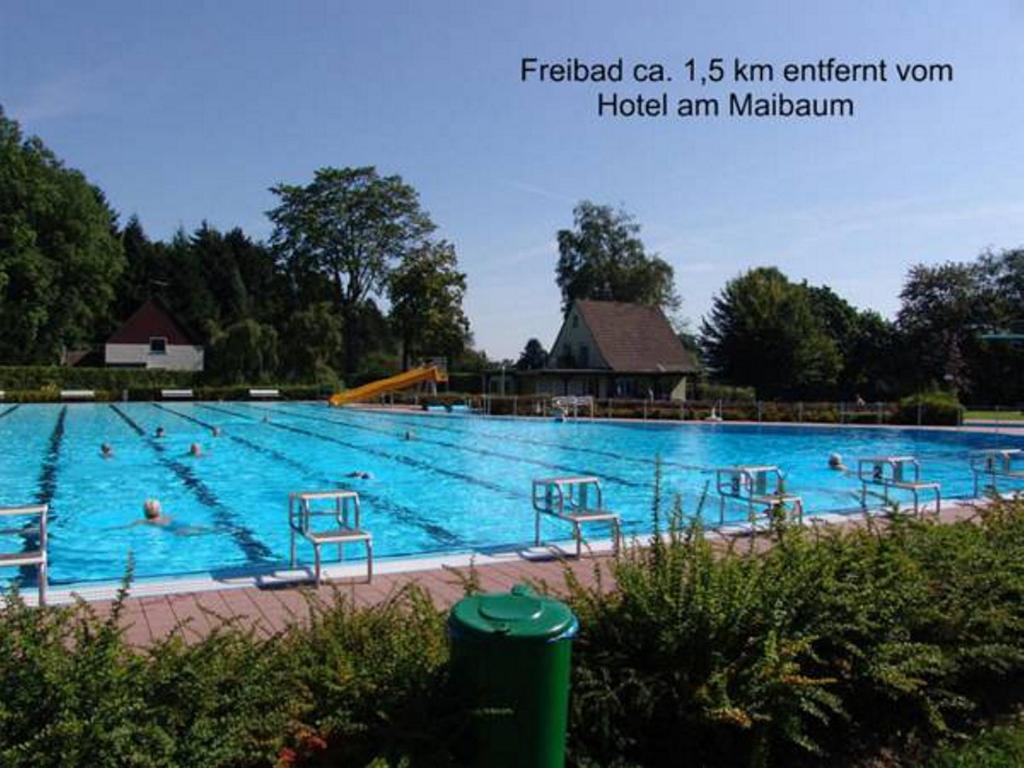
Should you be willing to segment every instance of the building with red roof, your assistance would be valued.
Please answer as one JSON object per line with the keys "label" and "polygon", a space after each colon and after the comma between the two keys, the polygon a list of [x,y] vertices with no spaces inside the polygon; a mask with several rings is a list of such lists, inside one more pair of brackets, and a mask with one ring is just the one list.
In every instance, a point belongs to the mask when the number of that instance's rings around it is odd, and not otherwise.
{"label": "building with red roof", "polygon": [[204,347],[200,339],[175,317],[168,307],[159,299],[151,298],[138,308],[106,341],[104,355],[105,365],[116,367],[149,368],[190,371],[202,371],[204,366]]}

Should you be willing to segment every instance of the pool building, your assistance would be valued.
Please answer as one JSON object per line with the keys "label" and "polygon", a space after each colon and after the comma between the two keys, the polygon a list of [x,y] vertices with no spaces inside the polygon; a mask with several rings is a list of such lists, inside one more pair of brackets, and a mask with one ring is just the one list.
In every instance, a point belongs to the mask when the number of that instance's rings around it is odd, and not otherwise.
{"label": "pool building", "polygon": [[[696,357],[685,347],[660,308],[634,303],[577,299],[571,306],[555,339],[544,368],[514,372],[514,393],[523,394],[591,396],[600,399],[614,398],[685,399],[687,383],[698,371]],[[502,380],[501,374],[491,374],[488,391],[495,391],[495,385]]]}

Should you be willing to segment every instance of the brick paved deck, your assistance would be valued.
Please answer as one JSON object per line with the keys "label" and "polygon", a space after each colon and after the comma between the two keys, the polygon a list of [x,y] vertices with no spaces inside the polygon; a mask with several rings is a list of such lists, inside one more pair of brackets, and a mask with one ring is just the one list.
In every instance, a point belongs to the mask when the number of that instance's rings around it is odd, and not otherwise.
{"label": "brick paved deck", "polygon": [[[122,618],[127,640],[133,646],[144,647],[174,631],[189,643],[199,639],[225,620],[268,636],[294,624],[302,625],[308,621],[310,600],[331,600],[336,592],[360,607],[381,603],[407,583],[414,582],[427,591],[438,607],[446,609],[465,594],[461,579],[469,578],[472,569],[467,567],[376,575],[370,584],[363,581],[337,581],[315,587],[311,584],[277,585],[265,588],[250,587],[128,598]],[[610,573],[611,557],[596,556],[575,561],[554,558],[541,561],[516,560],[498,565],[486,565],[472,568],[483,591],[505,591],[524,581],[543,585],[554,593],[564,592],[566,570],[571,571],[584,584],[595,585],[595,568],[601,569],[607,584],[613,584]],[[110,615],[111,602],[90,603],[100,616]]]}

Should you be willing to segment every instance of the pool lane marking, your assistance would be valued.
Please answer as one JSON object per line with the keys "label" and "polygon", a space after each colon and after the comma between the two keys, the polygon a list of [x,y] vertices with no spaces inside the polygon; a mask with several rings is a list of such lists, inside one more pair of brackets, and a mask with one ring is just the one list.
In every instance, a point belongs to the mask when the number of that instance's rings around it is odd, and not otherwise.
{"label": "pool lane marking", "polygon": [[[483,448],[475,448],[437,439],[427,438],[417,438],[418,442],[433,444],[467,453],[488,456],[532,465],[574,475],[594,475],[599,474],[589,470],[582,470],[562,464],[557,464],[537,459],[533,459]],[[394,432],[390,429],[368,426],[347,421],[341,421],[323,416],[308,415],[291,410],[280,409],[279,411],[295,417],[324,422],[370,432],[388,435],[394,437]],[[600,475],[602,480],[633,488],[645,487],[646,485],[605,473]],[[261,408],[250,406],[256,410],[274,413],[273,409]]]}
{"label": "pool lane marking", "polygon": [[[359,416],[371,419],[378,416],[403,424],[422,426],[428,429],[450,432],[456,434],[479,434],[498,439],[539,446],[557,448],[587,453],[609,458],[646,464],[652,466],[656,465],[657,460],[643,457],[632,456],[595,448],[540,440],[500,433],[482,431],[478,433],[449,426],[443,426],[436,424],[424,424],[428,420],[447,417],[428,416],[403,418],[399,415],[390,413],[372,414],[349,408],[346,415]],[[716,467],[689,464],[662,459],[662,466],[673,467],[708,474],[713,473]]]}
{"label": "pool lane marking", "polygon": [[9,415],[15,411],[19,408],[21,404],[16,404],[1,412],[0,413],[0,419],[1,419]]}
{"label": "pool lane marking", "polygon": [[[343,446],[352,450],[365,453],[420,469],[432,473],[438,474],[491,490],[513,500],[520,501],[524,498],[529,498],[529,493],[516,491],[470,475],[440,467],[408,457],[369,447],[351,443],[332,436],[307,430],[297,427],[269,421],[266,426],[269,426]],[[218,407],[201,404],[200,407],[250,419],[256,421],[255,417]]]}
{"label": "pool lane marking", "polygon": [[50,505],[56,493],[59,456],[65,433],[65,425],[68,406],[64,406],[60,411],[49,439],[46,457],[41,470],[38,482],[38,490],[36,496],[36,504]]}
{"label": "pool lane marking", "polygon": [[[326,486],[340,486],[348,490],[356,490],[361,497],[371,501],[398,521],[423,530],[437,542],[446,546],[456,547],[465,545],[464,540],[438,524],[423,521],[415,511],[363,488],[351,488],[349,484],[344,484],[321,475],[316,480]],[[229,439],[255,452],[273,459],[288,466],[306,475],[317,475],[314,470],[289,456],[277,450],[236,435],[228,434]],[[156,403],[150,403],[156,408],[189,421],[212,431],[215,425]]]}
{"label": "pool lane marking", "polygon": [[115,405],[108,406],[157,454],[158,461],[166,468],[171,470],[199,502],[211,510],[219,529],[227,531],[251,564],[264,564],[273,560],[273,553],[267,545],[257,539],[251,530],[236,523],[232,512],[223,504],[212,490],[196,476],[189,467],[167,456],[165,446],[150,437],[142,427]]}
{"label": "pool lane marking", "polygon": [[[414,426],[426,426],[427,428],[459,434],[471,435],[480,434],[496,438],[560,448],[566,448],[594,452],[612,457],[648,463],[653,466],[657,463],[653,460],[626,456],[596,449],[576,448],[571,446],[523,438],[519,439],[499,433],[487,432],[475,432],[471,430],[422,424],[422,422],[434,417],[413,417],[403,418],[394,414],[376,414],[348,411],[349,415],[357,414],[367,419],[372,419],[379,415],[393,423]],[[663,466],[673,466],[697,470],[707,475],[717,470],[713,468],[708,468],[663,461]],[[813,487],[805,487],[804,492],[827,492],[831,494],[838,493],[833,489]],[[335,423],[359,429],[359,425],[333,419],[327,419]],[[294,411],[281,409],[281,412],[298,416]],[[602,479],[609,479],[616,483],[616,478],[602,475]],[[390,430],[382,429],[372,430],[391,434]],[[851,487],[850,492],[855,494],[860,493]],[[306,404],[302,404],[311,409],[316,407]],[[845,495],[845,491],[839,491],[839,495]]]}
{"label": "pool lane marking", "polygon": [[[37,483],[35,502],[40,505],[50,505],[56,493],[58,473],[58,465],[65,432],[67,409],[66,404],[59,412],[49,439],[46,453]],[[39,534],[37,530],[27,530],[22,535],[24,552],[39,548]],[[28,584],[36,584],[38,580],[38,569],[33,566],[21,566],[18,571],[23,581]],[[57,517],[48,509],[47,522],[49,524]],[[32,523],[26,523],[25,528],[30,529],[34,527]]]}

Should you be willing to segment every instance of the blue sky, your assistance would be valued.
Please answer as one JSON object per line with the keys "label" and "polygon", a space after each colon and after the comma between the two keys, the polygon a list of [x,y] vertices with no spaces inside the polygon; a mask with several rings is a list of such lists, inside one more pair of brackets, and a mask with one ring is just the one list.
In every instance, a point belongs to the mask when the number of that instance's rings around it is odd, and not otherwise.
{"label": "blue sky", "polygon": [[[152,236],[167,237],[180,225],[192,229],[204,218],[222,228],[238,225],[257,237],[270,234],[264,213],[274,202],[267,188],[280,181],[303,182],[318,167],[372,164],[413,184],[444,235],[455,243],[469,280],[467,307],[479,344],[493,356],[514,356],[530,335],[551,344],[561,315],[554,279],[555,231],[570,224],[573,202],[584,198],[621,205],[638,217],[646,244],[674,265],[686,315],[695,325],[725,281],[752,266],[773,263],[795,278],[828,284],[856,304],[892,315],[909,264],[973,258],[981,249],[1024,246],[1024,5],[1019,0],[811,2],[436,2],[52,2],[0,0],[0,105],[100,186],[124,217],[136,212]],[[679,68],[688,58],[735,57],[779,63],[834,56],[851,61],[949,61],[957,70],[952,85],[773,85],[793,96],[850,96],[857,99],[857,117],[841,121],[609,120],[594,116],[597,87],[518,82],[522,56],[661,61]],[[680,82],[668,85],[673,98],[691,91]]]}

